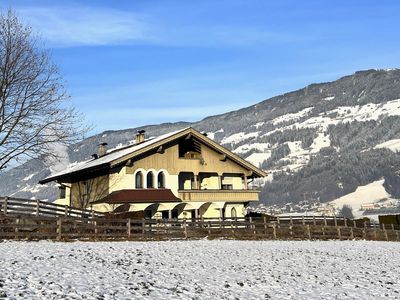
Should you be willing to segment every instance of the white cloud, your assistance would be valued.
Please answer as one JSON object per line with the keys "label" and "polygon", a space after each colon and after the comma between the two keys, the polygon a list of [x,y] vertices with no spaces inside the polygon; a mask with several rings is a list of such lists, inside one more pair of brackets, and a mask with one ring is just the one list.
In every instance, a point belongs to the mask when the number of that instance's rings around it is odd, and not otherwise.
{"label": "white cloud", "polygon": [[149,39],[148,28],[142,17],[131,12],[127,12],[108,8],[104,8],[80,6],[74,6],[70,7],[23,7],[17,9],[17,13],[32,26],[35,30],[39,31],[45,40],[53,47],[58,47],[88,45],[102,45],[132,43],[132,42]]}
{"label": "white cloud", "polygon": [[199,22],[195,20],[186,20],[178,15],[170,18],[162,12],[149,9],[147,14],[140,14],[130,11],[126,11],[105,7],[75,5],[66,7],[62,6],[41,7],[33,6],[17,7],[17,12],[36,30],[40,32],[50,47],[65,47],[87,45],[107,45],[141,43],[174,46],[216,46],[220,45],[231,46],[242,46],[258,44],[263,44],[297,42],[305,37],[294,36],[286,32],[272,30],[240,24],[231,24]]}

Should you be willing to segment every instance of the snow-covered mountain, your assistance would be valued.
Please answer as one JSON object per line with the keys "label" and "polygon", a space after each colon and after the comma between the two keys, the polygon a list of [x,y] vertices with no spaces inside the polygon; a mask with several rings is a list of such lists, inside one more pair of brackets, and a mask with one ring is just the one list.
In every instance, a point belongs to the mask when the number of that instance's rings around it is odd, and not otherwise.
{"label": "snow-covered mountain", "polygon": [[[263,186],[261,201],[268,203],[298,202],[306,197],[317,198],[324,202],[333,200],[355,191],[359,187],[381,180],[388,194],[394,197],[400,197],[399,178],[400,156],[397,152],[400,148],[400,69],[361,71],[328,83],[313,84],[299,90],[271,98],[249,107],[219,115],[209,117],[194,123],[180,122],[141,127],[150,136],[155,136],[184,127],[192,126],[199,130],[208,132],[208,136],[255,164],[268,171],[271,175],[264,181],[257,183]],[[134,139],[134,135],[139,128],[102,132],[66,149],[55,149],[64,154],[64,159],[56,162],[40,161],[30,161],[21,166],[0,174],[0,194],[51,199],[56,198],[56,190],[54,185],[43,186],[37,185],[38,180],[47,176],[54,170],[62,168],[67,164],[86,159],[96,152],[97,145],[101,142],[107,142],[110,147],[117,147]]]}

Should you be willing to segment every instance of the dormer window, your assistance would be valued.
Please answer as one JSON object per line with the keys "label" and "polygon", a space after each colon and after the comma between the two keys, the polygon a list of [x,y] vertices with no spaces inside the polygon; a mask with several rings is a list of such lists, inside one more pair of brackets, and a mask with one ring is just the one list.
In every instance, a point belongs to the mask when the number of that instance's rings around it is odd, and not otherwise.
{"label": "dormer window", "polygon": [[179,142],[179,156],[180,158],[193,159],[201,159],[201,146],[200,142],[196,141],[192,136],[188,135],[187,137]]}
{"label": "dormer window", "polygon": [[66,198],[66,187],[64,186],[60,186],[59,189],[59,198],[62,199]]}

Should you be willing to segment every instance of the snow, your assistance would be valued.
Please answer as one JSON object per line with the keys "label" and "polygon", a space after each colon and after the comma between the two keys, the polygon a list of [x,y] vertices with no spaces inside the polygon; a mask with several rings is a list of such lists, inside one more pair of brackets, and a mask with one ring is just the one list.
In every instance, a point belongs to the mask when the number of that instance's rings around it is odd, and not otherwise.
{"label": "snow", "polygon": [[86,242],[58,243],[46,241],[40,242],[8,242],[0,243],[1,262],[2,270],[0,277],[0,297],[34,299],[244,299],[398,299],[400,295],[400,255],[400,243],[364,241],[255,241],[202,240],[196,241],[144,242]]}
{"label": "snow", "polygon": [[272,120],[273,125],[277,125],[280,123],[294,120],[298,120],[303,117],[307,116],[312,110],[315,107],[309,107],[304,109],[303,109],[296,113],[291,113],[280,116]]}
{"label": "snow", "polygon": [[358,187],[355,192],[350,193],[330,202],[331,203],[337,206],[338,209],[341,209],[344,204],[350,205],[353,209],[353,215],[357,218],[361,217],[363,212],[361,209],[361,204],[367,204],[377,202],[381,200],[390,198],[390,195],[386,191],[383,185],[385,179],[382,179],[363,186]]}
{"label": "snow", "polygon": [[258,131],[256,132],[251,132],[249,133],[241,132],[233,134],[222,139],[221,144],[236,144],[242,141],[252,138],[258,137],[258,136],[260,132]]}
{"label": "snow", "polygon": [[36,173],[33,173],[31,174],[21,180],[26,181],[27,181],[33,178],[34,175],[35,177]]}
{"label": "snow", "polygon": [[271,156],[272,151],[266,151],[268,152],[260,153],[254,153],[248,156],[246,159],[248,161],[254,165],[259,167],[261,163],[262,163],[270,158]]}
{"label": "snow", "polygon": [[319,132],[317,136],[314,140],[311,146],[309,146],[313,149],[309,152],[312,153],[317,153],[319,152],[321,148],[328,147],[331,145],[329,135],[325,135],[323,132]]}
{"label": "snow", "polygon": [[214,132],[211,132],[207,133],[207,135],[210,139],[214,140],[215,136],[215,134],[219,133],[223,133],[224,131],[224,129],[222,128]]}
{"label": "snow", "polygon": [[[359,105],[353,106],[341,106],[329,111],[307,119],[302,122],[293,124],[275,129],[275,130],[266,134],[267,135],[279,130],[291,129],[298,128],[296,129],[309,128],[318,128],[325,132],[329,125],[335,125],[341,123],[346,123],[354,121],[366,122],[372,120],[377,120],[382,116],[400,116],[400,99],[397,99],[378,104],[370,103],[360,106]],[[290,113],[272,120],[274,123],[279,119],[281,122],[290,120]],[[329,117],[330,114],[336,114],[338,115],[334,118]],[[305,117],[303,110],[298,113]]]}
{"label": "snow", "polygon": [[355,120],[360,121],[378,120],[380,116],[384,115],[391,116],[395,116],[400,115],[400,99],[378,104],[373,103],[369,103],[362,106],[345,106],[339,107],[327,113],[337,112],[339,117],[342,122],[350,122]]}
{"label": "snow", "polygon": [[377,145],[373,148],[386,148],[394,152],[396,152],[400,151],[400,139],[392,139]]}
{"label": "snow", "polygon": [[322,99],[324,101],[330,101],[336,98],[334,97],[336,96],[329,96]]}
{"label": "snow", "polygon": [[242,145],[232,151],[235,153],[245,153],[253,149],[257,150],[258,151],[268,151],[271,147],[272,146],[268,143],[254,143],[250,144],[246,144]]}

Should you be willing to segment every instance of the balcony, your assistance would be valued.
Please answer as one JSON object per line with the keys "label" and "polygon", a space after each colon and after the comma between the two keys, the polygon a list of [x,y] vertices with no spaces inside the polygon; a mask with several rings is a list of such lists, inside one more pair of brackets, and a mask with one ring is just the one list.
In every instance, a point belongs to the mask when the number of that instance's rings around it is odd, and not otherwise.
{"label": "balcony", "polygon": [[240,202],[257,201],[259,200],[259,190],[178,190],[179,198],[183,201],[204,201],[208,202],[217,201]]}

